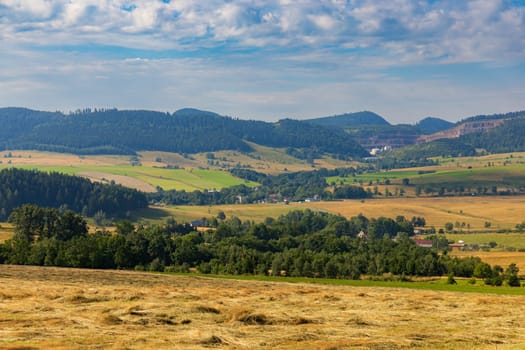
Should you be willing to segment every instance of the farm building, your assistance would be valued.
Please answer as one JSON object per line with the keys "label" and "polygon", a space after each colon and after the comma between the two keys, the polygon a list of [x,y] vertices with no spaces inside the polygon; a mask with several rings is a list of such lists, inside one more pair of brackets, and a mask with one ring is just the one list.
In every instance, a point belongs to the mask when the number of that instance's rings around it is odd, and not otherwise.
{"label": "farm building", "polygon": [[432,240],[428,240],[416,238],[413,238],[413,239],[417,246],[428,248],[432,248],[433,246],[433,242]]}

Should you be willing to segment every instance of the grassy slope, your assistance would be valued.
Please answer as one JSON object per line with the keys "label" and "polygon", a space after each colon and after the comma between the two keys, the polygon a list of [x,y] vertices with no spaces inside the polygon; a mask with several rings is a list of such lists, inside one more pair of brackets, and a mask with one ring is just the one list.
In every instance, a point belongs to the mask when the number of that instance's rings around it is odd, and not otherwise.
{"label": "grassy slope", "polygon": [[[213,347],[244,349],[345,349],[349,348],[400,349],[422,348],[433,349],[507,349],[516,349],[525,347],[525,300],[522,295],[497,295],[474,293],[449,292],[463,289],[462,285],[447,287],[449,291],[435,290],[407,290],[396,284],[383,288],[360,285],[334,285],[303,283],[277,283],[273,281],[248,281],[151,274],[122,271],[99,271],[16,266],[0,266],[1,301],[0,317],[2,321],[0,348],[25,348],[60,349],[77,348],[180,349],[202,349]],[[525,290],[517,287],[512,293]]]}
{"label": "grassy slope", "polygon": [[[274,174],[315,169],[312,165],[286,154],[284,149],[277,149],[251,144],[255,151],[248,154],[232,151],[212,152],[215,158],[212,165],[207,153],[192,154],[185,157],[179,154],[164,152],[140,152],[138,157],[143,166],[130,166],[130,156],[80,156],[59,153],[32,151],[10,151],[13,157],[7,158],[8,151],[0,152],[0,168],[14,166],[22,168],[61,172],[67,174],[76,175],[80,174],[98,180],[102,178],[147,191],[152,191],[157,185],[166,190],[174,189],[190,191],[216,188],[217,189],[242,184],[251,186],[256,184],[233,177],[226,171],[239,165],[263,173]],[[355,164],[329,158],[315,160],[315,168],[323,167],[330,168],[351,166]],[[166,169],[166,165],[180,169]],[[136,181],[126,181],[127,177]],[[140,186],[141,181],[145,186]]]}
{"label": "grassy slope", "polygon": [[[403,178],[408,178],[412,184],[417,184],[436,183],[440,184],[453,183],[463,183],[467,185],[486,182],[509,182],[522,184],[525,182],[523,174],[525,174],[525,152],[502,154],[474,157],[442,158],[437,158],[440,164],[435,166],[401,169],[375,173],[361,174],[354,177],[340,178],[342,177],[331,177],[327,179],[328,183],[334,182],[339,183],[355,184],[361,181],[366,185],[370,180],[374,183],[378,181],[383,182],[388,179],[394,184],[399,185]],[[419,174],[420,170],[427,171],[434,171],[434,173],[426,174]]]}
{"label": "grassy slope", "polygon": [[30,169],[37,169],[43,171],[54,171],[72,175],[93,173],[125,176],[140,180],[155,187],[159,186],[166,190],[174,189],[191,191],[195,190],[216,189],[237,185],[244,184],[251,186],[257,185],[255,183],[236,178],[227,172],[217,170],[195,169],[171,169],[141,166],[119,165],[112,166],[102,165],[43,166],[35,165],[19,164],[14,166],[21,168]]}

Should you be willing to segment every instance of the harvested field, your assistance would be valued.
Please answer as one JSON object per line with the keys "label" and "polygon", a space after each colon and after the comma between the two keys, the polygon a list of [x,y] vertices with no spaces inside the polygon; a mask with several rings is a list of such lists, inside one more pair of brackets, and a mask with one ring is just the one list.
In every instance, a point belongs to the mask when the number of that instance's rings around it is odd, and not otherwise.
{"label": "harvested field", "polygon": [[293,210],[311,209],[339,214],[348,218],[361,214],[369,218],[384,216],[392,218],[402,215],[409,219],[415,216],[425,217],[427,226],[435,226],[436,229],[443,228],[447,222],[463,222],[467,225],[462,229],[465,233],[479,230],[486,231],[485,222],[491,222],[491,230],[512,229],[524,220],[525,196],[513,196],[511,197],[455,197],[433,198],[397,198],[335,201],[313,202],[307,203],[271,204],[223,205],[211,206],[177,206],[163,208],[165,218],[173,216],[180,221],[190,221],[213,215],[223,210],[227,217],[236,216],[244,220],[262,221],[267,217],[275,217]]}
{"label": "harvested field", "polygon": [[5,223],[1,223],[0,226],[0,243],[2,243],[6,240],[11,238],[13,234],[13,228],[11,224]]}
{"label": "harvested field", "polygon": [[77,175],[88,178],[93,181],[104,183],[111,183],[112,181],[123,186],[136,189],[145,192],[156,192],[157,189],[152,185],[142,180],[122,175],[118,175],[107,173],[92,171],[85,171],[83,172],[78,172]]}
{"label": "harvested field", "polygon": [[481,258],[485,262],[491,265],[499,265],[505,268],[511,263],[515,263],[520,270],[520,275],[525,275],[525,252],[513,251],[515,252],[501,251],[493,250],[488,252],[480,251],[456,251],[451,252],[450,255],[460,257],[464,257],[475,256]]}
{"label": "harvested field", "polygon": [[374,287],[360,287],[229,280],[120,271],[103,271],[0,265],[0,349],[204,349],[209,348],[232,349],[503,349],[520,349],[525,347],[525,298],[518,296],[429,291]]}

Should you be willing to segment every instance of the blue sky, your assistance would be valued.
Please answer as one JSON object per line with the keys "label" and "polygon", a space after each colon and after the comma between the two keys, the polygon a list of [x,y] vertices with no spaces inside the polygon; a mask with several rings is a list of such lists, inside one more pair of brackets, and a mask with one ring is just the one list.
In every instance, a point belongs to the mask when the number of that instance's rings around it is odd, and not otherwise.
{"label": "blue sky", "polygon": [[301,119],[367,110],[381,114],[392,123],[413,123],[428,115],[454,121],[473,115],[525,110],[525,0],[315,0],[266,0],[200,1],[174,0],[0,0],[0,106],[23,106],[37,109],[69,111],[89,107],[116,107],[120,109],[148,109],[171,112],[186,107],[200,108],[239,118],[273,121],[286,117]]}

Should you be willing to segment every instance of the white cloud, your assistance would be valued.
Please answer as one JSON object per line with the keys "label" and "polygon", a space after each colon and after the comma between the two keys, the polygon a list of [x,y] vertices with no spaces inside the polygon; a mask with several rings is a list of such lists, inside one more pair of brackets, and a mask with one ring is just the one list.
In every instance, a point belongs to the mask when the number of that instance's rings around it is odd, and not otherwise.
{"label": "white cloud", "polygon": [[[406,56],[417,52],[416,60],[436,59],[435,52],[439,50],[447,61],[496,61],[503,57],[525,57],[525,13],[523,7],[513,7],[503,0],[476,0],[461,2],[450,0],[431,3],[414,0],[355,0],[350,2],[338,1],[272,1],[242,0],[227,2],[212,0],[201,2],[182,0],[165,3],[161,1],[101,0],[34,0],[30,1],[0,0],[0,30],[4,33],[2,41],[42,46],[86,43],[102,45],[128,45],[132,48],[194,50],[218,47],[264,47],[287,49],[291,46],[318,46],[324,44],[372,48],[376,50],[386,50],[386,54],[399,55],[400,61],[407,62]],[[393,42],[402,49],[390,52]]]}
{"label": "white cloud", "polygon": [[[407,121],[421,115],[442,113],[450,115],[453,109],[486,112],[518,109],[524,92],[517,83],[524,73],[515,67],[516,76],[505,82],[477,87],[466,86],[453,79],[430,76],[407,79],[389,69],[424,65],[431,66],[458,63],[482,63],[488,67],[513,66],[525,60],[525,7],[514,6],[507,0],[440,1],[406,0],[267,0],[206,1],[174,0],[167,2],[151,0],[0,0],[0,105],[27,105],[28,101],[40,108],[125,107],[170,110],[186,106],[214,109],[222,113],[243,117],[311,116],[367,109],[385,113],[392,110],[397,119]],[[117,52],[114,46],[128,49]]]}

